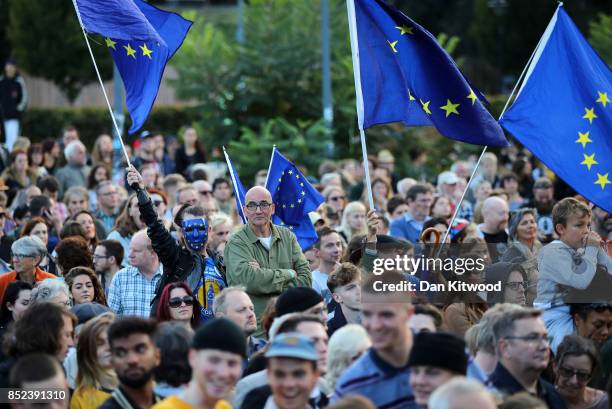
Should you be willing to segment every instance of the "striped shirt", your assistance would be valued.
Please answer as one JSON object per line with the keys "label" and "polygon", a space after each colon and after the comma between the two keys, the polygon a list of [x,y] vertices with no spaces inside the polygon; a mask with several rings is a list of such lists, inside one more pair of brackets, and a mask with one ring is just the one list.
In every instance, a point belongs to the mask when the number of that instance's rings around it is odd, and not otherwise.
{"label": "striped shirt", "polygon": [[358,359],[358,360],[343,373],[336,383],[336,389],[331,403],[347,395],[362,395],[371,400],[378,409],[418,409],[410,384],[410,372],[407,367],[397,368],[392,366],[380,358],[372,347]]}
{"label": "striped shirt", "polygon": [[108,306],[118,315],[133,315],[148,318],[151,314],[151,302],[155,294],[156,287],[163,274],[163,268],[161,263],[151,279],[147,279],[136,267],[129,266],[118,271],[113,278],[110,285],[108,293]]}

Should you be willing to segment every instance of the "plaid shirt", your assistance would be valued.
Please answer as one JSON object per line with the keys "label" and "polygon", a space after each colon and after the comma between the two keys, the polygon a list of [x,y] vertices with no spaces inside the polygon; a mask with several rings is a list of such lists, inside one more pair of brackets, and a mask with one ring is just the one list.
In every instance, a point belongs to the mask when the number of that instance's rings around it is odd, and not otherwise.
{"label": "plaid shirt", "polygon": [[151,302],[155,294],[156,287],[163,274],[163,268],[161,262],[158,268],[151,280],[147,280],[141,272],[135,267],[129,266],[118,271],[113,278],[110,285],[108,293],[108,306],[118,315],[132,315],[144,317],[150,317],[151,307]]}

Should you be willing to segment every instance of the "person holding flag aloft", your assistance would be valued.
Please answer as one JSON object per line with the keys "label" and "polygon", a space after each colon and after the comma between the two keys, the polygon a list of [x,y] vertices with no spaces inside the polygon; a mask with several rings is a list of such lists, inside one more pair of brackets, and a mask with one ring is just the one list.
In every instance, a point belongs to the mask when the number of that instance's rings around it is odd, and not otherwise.
{"label": "person holding flag aloft", "polygon": [[147,232],[154,250],[158,254],[160,261],[164,267],[164,274],[157,288],[152,308],[152,315],[156,312],[159,297],[166,284],[178,281],[185,281],[199,300],[201,307],[201,322],[213,317],[212,306],[215,297],[221,290],[227,286],[225,276],[225,268],[222,257],[213,250],[207,248],[207,244],[209,232],[209,221],[206,217],[204,209],[197,205],[185,204],[181,206],[174,219],[174,223],[179,227],[177,231],[181,245],[176,242],[159,217],[148,194],[145,189],[142,177],[132,165],[127,170],[127,183],[137,191],[138,202],[140,213],[147,226]]}

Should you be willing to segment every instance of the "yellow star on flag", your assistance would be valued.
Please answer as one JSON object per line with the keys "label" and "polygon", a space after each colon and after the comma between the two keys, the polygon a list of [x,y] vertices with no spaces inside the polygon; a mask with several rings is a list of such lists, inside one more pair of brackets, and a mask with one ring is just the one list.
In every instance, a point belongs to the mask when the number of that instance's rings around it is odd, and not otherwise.
{"label": "yellow star on flag", "polygon": [[594,159],[595,153],[594,153],[590,155],[583,154],[584,158],[584,161],[580,164],[586,165],[589,171],[590,171],[592,165],[600,164]]}
{"label": "yellow star on flag", "polygon": [[116,46],[116,41],[114,41],[110,38],[107,37],[105,40],[107,47],[111,48],[115,50],[116,50],[115,44]]}
{"label": "yellow star on flag", "polygon": [[579,136],[579,138],[574,142],[577,143],[581,143],[583,147],[583,149],[585,148],[587,143],[593,142],[589,137],[589,132],[585,132],[585,133],[578,132]]}
{"label": "yellow star on flag", "polygon": [[126,49],[127,55],[128,56],[132,56],[135,60],[136,58],[136,50],[132,48],[129,42],[127,46],[122,46]]}
{"label": "yellow star on flag", "polygon": [[472,105],[474,105],[478,98],[477,97],[473,90],[469,90],[471,91],[469,95],[466,97],[469,99],[471,99],[472,103]]}
{"label": "yellow star on flag", "polygon": [[460,104],[453,104],[448,98],[445,106],[441,106],[440,109],[444,110],[446,113],[446,117],[447,117],[452,113],[459,115],[459,111],[458,113],[457,108]]}
{"label": "yellow star on flag", "polygon": [[421,99],[420,101],[424,111],[429,115],[431,115],[431,110],[430,112],[429,105],[430,101],[424,102]]}
{"label": "yellow star on flag", "polygon": [[290,170],[288,172],[289,175],[293,174],[293,172],[294,171]]}
{"label": "yellow star on flag", "polygon": [[151,54],[152,54],[152,50],[148,49],[146,43],[145,43],[141,46],[139,46],[142,51],[143,55],[144,56],[149,57],[147,58],[152,59]]}
{"label": "yellow star on flag", "polygon": [[408,90],[409,100],[412,101],[416,100],[416,98],[411,94],[410,90]]}
{"label": "yellow star on flag", "polygon": [[398,26],[394,27],[399,30],[400,30],[400,35],[403,35],[408,34],[412,35],[414,34],[412,30],[414,29],[405,25],[401,25],[403,26]]}
{"label": "yellow star on flag", "polygon": [[585,106],[585,115],[581,118],[588,119],[590,123],[591,125],[593,120],[593,119],[598,118],[596,114],[594,112],[594,108],[588,109]]}
{"label": "yellow star on flag", "polygon": [[595,182],[593,183],[600,185],[603,191],[603,188],[604,190],[606,185],[611,183],[608,178],[609,173],[607,173],[604,175],[597,173],[598,180]]}
{"label": "yellow star on flag", "polygon": [[395,42],[390,42],[388,39],[387,41],[391,48],[394,53],[396,53],[398,52],[396,48],[396,44],[398,43],[398,40],[394,41]]}
{"label": "yellow star on flag", "polygon": [[609,97],[608,99],[607,93],[604,93],[597,91],[599,96],[599,98],[595,101],[601,103],[604,107],[605,108],[607,103],[610,102]]}

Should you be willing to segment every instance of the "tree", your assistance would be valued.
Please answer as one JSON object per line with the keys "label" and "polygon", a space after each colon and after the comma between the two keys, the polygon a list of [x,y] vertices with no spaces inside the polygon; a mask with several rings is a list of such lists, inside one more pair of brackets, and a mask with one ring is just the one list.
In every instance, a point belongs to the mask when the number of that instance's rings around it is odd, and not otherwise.
{"label": "tree", "polygon": [[[97,79],[72,2],[63,0],[9,0],[9,23],[7,32],[14,55],[17,59],[21,68],[30,74],[48,79],[57,84],[70,101],[74,101],[82,87]],[[112,60],[105,46],[98,40],[92,38],[90,40],[99,69],[104,79],[112,78]]]}
{"label": "tree", "polygon": [[598,20],[590,22],[590,38],[589,40],[591,44],[597,51],[602,58],[608,65],[612,65],[612,15],[600,14]]}

